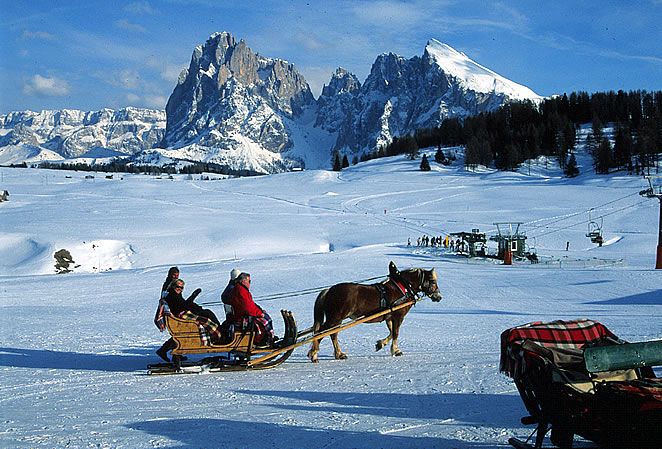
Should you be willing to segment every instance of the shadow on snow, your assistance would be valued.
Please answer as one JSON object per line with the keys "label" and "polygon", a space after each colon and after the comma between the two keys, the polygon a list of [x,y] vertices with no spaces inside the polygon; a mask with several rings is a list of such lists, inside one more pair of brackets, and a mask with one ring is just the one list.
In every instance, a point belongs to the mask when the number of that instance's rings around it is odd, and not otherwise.
{"label": "shadow on snow", "polygon": [[374,448],[437,448],[492,449],[496,446],[431,437],[415,437],[372,431],[363,432],[325,429],[285,424],[237,421],[211,418],[183,418],[175,419],[135,422],[126,426],[131,429],[170,439],[177,442],[169,447],[186,448],[214,447],[249,448],[253,449],[278,447],[283,448],[344,447],[373,449]]}
{"label": "shadow on snow", "polygon": [[[519,424],[520,414],[525,411],[518,395],[505,395],[460,393],[410,394],[386,392],[382,393],[318,392],[305,391],[237,390],[238,393],[257,396],[263,398],[268,396],[296,400],[300,404],[271,404],[272,407],[285,410],[358,415],[366,415],[407,419],[446,420],[450,419],[456,423],[493,427],[513,427]],[[503,413],[511,409],[513,413]]]}
{"label": "shadow on snow", "polygon": [[615,305],[662,305],[662,290],[658,290],[654,291],[648,292],[606,300],[588,302],[588,304]]}
{"label": "shadow on snow", "polygon": [[147,348],[141,349],[131,349],[127,355],[117,354],[101,354],[60,351],[54,351],[42,349],[29,349],[0,347],[0,366],[12,367],[54,369],[88,370],[118,372],[129,372],[146,369],[146,365],[151,362],[156,363],[159,359],[155,356],[151,358],[148,354],[153,355],[153,350]]}

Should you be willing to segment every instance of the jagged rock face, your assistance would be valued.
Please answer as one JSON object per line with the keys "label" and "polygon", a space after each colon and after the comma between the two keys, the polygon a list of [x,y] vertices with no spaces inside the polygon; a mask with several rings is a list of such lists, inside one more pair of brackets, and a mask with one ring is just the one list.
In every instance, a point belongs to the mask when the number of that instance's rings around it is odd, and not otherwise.
{"label": "jagged rock face", "polygon": [[165,115],[163,111],[134,108],[126,108],[115,111],[109,109],[87,112],[75,110],[43,111],[39,112],[25,111],[0,115],[0,128],[5,132],[0,139],[0,148],[7,145],[17,145],[21,144],[44,148],[55,152],[67,159],[84,155],[90,148],[104,148],[127,154],[132,154],[151,148],[162,139],[164,133]]}
{"label": "jagged rock face", "polygon": [[[165,136],[161,146],[165,148],[180,148],[194,144],[198,146],[213,148],[212,152],[217,154],[219,149],[234,150],[242,147],[247,142],[235,136],[240,135],[269,152],[280,153],[292,148],[292,139],[286,123],[288,119],[296,119],[307,106],[314,106],[315,101],[305,80],[292,65],[282,60],[265,58],[254,53],[243,40],[238,42],[229,33],[216,33],[202,46],[195,49],[188,69],[183,72],[166,106],[167,123]],[[208,161],[217,162],[219,158],[211,157]]]}
{"label": "jagged rock face", "polygon": [[[392,53],[380,55],[373,65],[369,76],[360,88],[342,91],[332,88],[338,83],[336,74],[319,99],[321,105],[316,125],[324,127],[327,131],[338,133],[333,150],[347,154],[359,154],[389,143],[393,137],[413,134],[416,129],[439,126],[444,119],[455,117],[462,118],[496,109],[512,98],[539,98],[530,90],[502,78],[472,61],[464,55],[436,41],[430,41],[422,57],[406,59]],[[465,74],[458,67],[467,69]],[[343,74],[344,79],[352,75]]]}

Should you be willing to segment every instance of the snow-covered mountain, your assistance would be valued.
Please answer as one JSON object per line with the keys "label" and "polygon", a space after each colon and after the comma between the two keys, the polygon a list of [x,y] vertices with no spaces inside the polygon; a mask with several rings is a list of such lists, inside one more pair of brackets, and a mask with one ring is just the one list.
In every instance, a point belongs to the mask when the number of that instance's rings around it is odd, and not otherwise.
{"label": "snow-covered mountain", "polygon": [[188,69],[181,73],[178,82],[166,106],[167,119],[165,136],[160,146],[165,149],[176,150],[190,158],[211,162],[233,165],[237,168],[269,172],[285,170],[295,165],[300,166],[302,161],[294,161],[296,156],[288,154],[295,145],[291,121],[302,118],[306,110],[315,106],[315,100],[306,81],[293,65],[283,60],[266,58],[253,52],[242,39],[238,43],[230,33],[214,33],[204,45],[196,47]]}
{"label": "snow-covered mountain", "polygon": [[454,117],[462,118],[493,110],[510,100],[530,100],[536,102],[543,99],[526,87],[515,83],[476,63],[465,55],[436,40],[429,40],[422,57],[407,59],[392,53],[380,55],[373,64],[370,75],[361,87],[354,76],[339,69],[319,98],[320,109],[317,124],[338,135],[333,149],[345,153],[363,153],[390,142],[394,136],[412,134],[416,129],[439,126],[444,119]]}
{"label": "snow-covered mountain", "polygon": [[78,157],[92,150],[106,149],[132,155],[141,161],[157,163],[174,159],[185,159],[226,165],[234,169],[268,173],[286,171],[295,167],[328,168],[335,151],[351,156],[358,156],[388,143],[396,136],[411,134],[418,128],[439,126],[446,117],[465,117],[492,110],[511,100],[542,100],[534,92],[495,73],[441,42],[430,39],[422,55],[407,59],[392,53],[379,55],[363,85],[354,74],[338,68],[316,101],[308,84],[292,63],[283,60],[264,57],[252,51],[245,42],[225,32],[212,34],[205,44],[195,48],[188,68],[182,72],[163,112],[129,108],[118,111],[81,112],[73,110],[11,113],[0,117],[0,164],[22,158],[29,160]]}
{"label": "snow-covered mountain", "polygon": [[59,160],[83,157],[106,157],[116,155],[131,155],[153,147],[163,138],[165,124],[165,113],[161,111],[129,107],[114,111],[109,109],[87,112],[69,109],[59,110],[45,110],[40,112],[24,111],[0,115],[0,163],[5,164],[46,160]]}

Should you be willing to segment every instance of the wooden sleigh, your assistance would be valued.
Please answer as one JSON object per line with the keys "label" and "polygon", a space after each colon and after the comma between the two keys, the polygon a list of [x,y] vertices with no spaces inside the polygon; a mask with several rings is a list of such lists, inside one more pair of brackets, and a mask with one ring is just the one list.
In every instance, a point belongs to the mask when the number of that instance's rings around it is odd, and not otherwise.
{"label": "wooden sleigh", "polygon": [[545,436],[549,431],[551,444],[560,448],[572,448],[575,434],[605,447],[659,448],[662,437],[662,379],[656,377],[651,367],[662,365],[662,341],[627,343],[619,339],[600,323],[588,320],[544,322],[537,322],[505,330],[502,334],[501,370],[513,379],[529,415],[521,419],[523,424],[536,425],[536,429],[526,441],[511,437],[508,442],[517,449],[542,449]]}
{"label": "wooden sleigh", "polygon": [[[172,362],[148,365],[149,374],[168,374],[191,373],[206,371],[224,371],[271,368],[280,365],[292,354],[293,348],[283,352],[282,348],[291,345],[297,341],[297,326],[291,311],[281,310],[285,326],[285,336],[269,347],[256,346],[254,340],[255,334],[253,321],[246,328],[236,330],[229,341],[220,344],[208,343],[208,338],[204,337],[197,322],[166,315],[165,321],[167,329],[177,346],[172,350]],[[196,362],[190,362],[183,360],[183,356],[194,354],[219,354],[215,356],[210,356]]]}

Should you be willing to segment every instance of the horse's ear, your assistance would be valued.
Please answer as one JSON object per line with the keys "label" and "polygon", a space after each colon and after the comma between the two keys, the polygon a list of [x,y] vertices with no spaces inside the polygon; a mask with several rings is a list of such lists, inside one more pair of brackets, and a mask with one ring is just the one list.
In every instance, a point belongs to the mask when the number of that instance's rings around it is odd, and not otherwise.
{"label": "horse's ear", "polygon": [[390,261],[389,266],[389,275],[391,276],[399,274],[399,271],[393,261]]}

